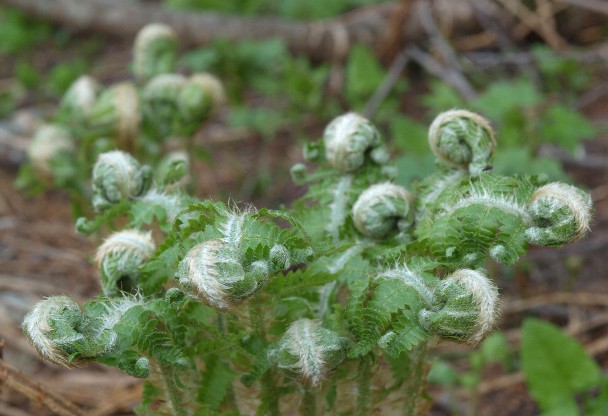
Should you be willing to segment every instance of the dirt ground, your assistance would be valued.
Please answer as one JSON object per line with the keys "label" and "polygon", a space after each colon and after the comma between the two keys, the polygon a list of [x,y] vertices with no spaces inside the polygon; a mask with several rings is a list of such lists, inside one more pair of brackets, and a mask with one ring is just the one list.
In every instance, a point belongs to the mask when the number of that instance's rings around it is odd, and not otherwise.
{"label": "dirt ground", "polygon": [[[4,361],[83,409],[87,415],[129,415],[133,406],[137,404],[141,390],[140,382],[113,369],[96,365],[70,370],[48,366],[38,359],[19,328],[24,315],[36,301],[48,295],[67,294],[82,301],[98,294],[97,272],[91,261],[96,242],[75,233],[68,197],[64,193],[49,191],[35,197],[27,197],[12,187],[18,168],[7,154],[0,154],[0,338],[5,342],[1,352]],[[521,265],[506,272],[496,268],[495,273],[504,300],[501,327],[505,332],[513,349],[517,349],[521,335],[519,328],[524,316],[537,316],[560,324],[582,342],[604,368],[608,368],[608,258],[605,254],[608,246],[608,136],[604,135],[586,143],[587,154],[604,163],[569,162],[565,166],[577,182],[591,190],[595,204],[594,221],[590,235],[580,242],[560,250],[533,249]],[[248,171],[264,166],[274,173],[269,196],[252,198],[255,205],[276,207],[279,201],[287,202],[297,196],[302,190],[289,184],[288,167],[300,159],[299,147],[288,138],[275,141],[273,147],[264,147],[259,138],[246,137],[234,142],[211,141],[208,145],[215,161],[211,164],[198,166],[201,195],[229,195],[240,200],[248,200],[253,194],[247,181]],[[538,414],[538,410],[527,392],[520,373],[506,373],[498,367],[490,367],[477,391],[480,416],[525,416]],[[0,415],[44,415],[52,413],[36,402],[32,402],[5,384],[7,371],[0,369]],[[450,392],[434,388],[430,390],[434,401],[433,416],[454,414],[449,408],[460,408],[465,412],[471,399],[469,392],[457,390]],[[583,110],[595,123],[602,124],[608,119],[608,96],[603,96],[586,105]],[[438,345],[436,353],[462,353],[466,347],[450,343]],[[113,67],[119,67],[115,58],[128,59],[128,53],[116,45],[108,55]],[[457,367],[466,368],[466,359],[453,361]]]}

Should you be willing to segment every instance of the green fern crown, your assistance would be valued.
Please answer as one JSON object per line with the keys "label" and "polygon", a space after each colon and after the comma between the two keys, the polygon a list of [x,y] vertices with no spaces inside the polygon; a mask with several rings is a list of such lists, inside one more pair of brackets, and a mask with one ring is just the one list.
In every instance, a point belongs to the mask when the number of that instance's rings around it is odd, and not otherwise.
{"label": "green fern crown", "polygon": [[493,129],[487,120],[479,115],[465,110],[452,110],[439,114],[432,123],[429,130],[429,143],[432,150],[441,162],[448,166],[467,170],[470,175],[476,176],[488,168],[488,161],[496,145]]}
{"label": "green fern crown", "polygon": [[494,284],[480,272],[473,270],[461,269],[453,273],[441,281],[433,294],[431,309],[424,309],[420,311],[419,317],[421,325],[430,333],[475,344],[479,342],[494,328],[499,311],[498,292]]}
{"label": "green fern crown", "polygon": [[166,25],[157,23],[153,23],[146,26],[140,30],[134,43],[133,71],[137,79],[142,82],[146,82],[156,75],[173,72],[176,64],[178,51],[177,42],[177,38],[172,28]]}
{"label": "green fern crown", "polygon": [[92,176],[93,188],[93,197],[92,202],[95,209],[99,211],[106,209],[119,202],[126,199],[132,199],[141,196],[150,188],[152,177],[151,168],[145,165],[143,166],[127,153],[120,151],[112,151],[101,154],[98,159],[93,168]]}
{"label": "green fern crown", "polygon": [[95,258],[101,274],[102,291],[105,296],[116,296],[122,291],[129,292],[135,290],[138,286],[140,274],[140,269],[152,255],[155,249],[155,245],[150,232],[142,232],[138,230],[124,230],[115,233],[106,239],[102,245],[98,247]]}
{"label": "green fern crown", "polygon": [[322,327],[319,321],[307,319],[300,319],[291,324],[279,342],[276,348],[269,351],[268,356],[270,361],[285,374],[312,388],[318,387],[342,362],[346,357],[347,340],[335,332]]}

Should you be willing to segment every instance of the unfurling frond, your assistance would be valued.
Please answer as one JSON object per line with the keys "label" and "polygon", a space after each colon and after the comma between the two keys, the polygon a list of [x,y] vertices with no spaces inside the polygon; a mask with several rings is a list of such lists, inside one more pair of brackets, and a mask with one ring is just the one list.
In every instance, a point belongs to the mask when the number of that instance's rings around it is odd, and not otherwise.
{"label": "unfurling frond", "polygon": [[570,185],[555,182],[546,185],[536,190],[528,207],[528,211],[534,222],[534,226],[529,228],[524,232],[529,243],[546,246],[559,246],[582,238],[589,229],[592,209],[592,201],[590,196],[583,191]]}
{"label": "unfurling frond", "polygon": [[419,315],[421,325],[429,332],[445,337],[452,338],[474,344],[479,343],[495,326],[499,311],[498,292],[496,287],[486,276],[475,270],[462,269],[456,271],[440,282],[434,294],[433,308],[422,310]]}
{"label": "unfurling frond", "polygon": [[486,119],[479,115],[465,110],[451,110],[438,115],[430,126],[429,133],[429,143],[431,148],[440,161],[449,166],[459,168],[466,168],[472,176],[476,176],[485,170],[496,144],[492,127]]}
{"label": "unfurling frond", "polygon": [[308,319],[301,319],[292,323],[279,342],[277,347],[269,351],[269,358],[271,362],[287,375],[312,388],[318,387],[321,383],[346,357],[346,339],[335,332],[322,327],[320,322]]}

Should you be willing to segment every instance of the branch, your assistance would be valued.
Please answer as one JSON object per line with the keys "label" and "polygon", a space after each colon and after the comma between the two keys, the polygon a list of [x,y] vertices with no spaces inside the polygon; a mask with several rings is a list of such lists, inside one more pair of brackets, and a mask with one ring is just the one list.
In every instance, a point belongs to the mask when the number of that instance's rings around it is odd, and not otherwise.
{"label": "branch", "polygon": [[[300,22],[265,16],[246,17],[225,15],[210,12],[198,13],[169,10],[157,4],[145,4],[120,0],[0,0],[0,4],[16,8],[30,15],[79,30],[94,31],[110,35],[134,37],[141,28],[151,22],[162,22],[171,26],[183,43],[196,46],[205,45],[217,39],[225,39],[229,41],[254,40],[281,37],[294,53],[307,55],[314,59],[326,60],[334,56],[344,56],[344,49],[355,43],[362,43],[375,49],[386,35],[386,30],[393,15],[398,12],[400,6],[397,2],[361,8],[333,19],[305,22]],[[400,35],[409,41],[419,40],[425,36],[419,24],[419,10],[426,0],[415,0]],[[454,27],[469,29],[475,24],[472,12],[456,14],[442,13]],[[468,0],[452,0],[453,7],[462,9],[467,6]]]}
{"label": "branch", "polygon": [[50,391],[42,384],[38,382],[6,363],[4,360],[0,359],[0,385],[4,385],[9,389],[20,393],[27,397],[31,400],[44,406],[56,414],[63,416],[84,416],[83,412],[70,402]]}

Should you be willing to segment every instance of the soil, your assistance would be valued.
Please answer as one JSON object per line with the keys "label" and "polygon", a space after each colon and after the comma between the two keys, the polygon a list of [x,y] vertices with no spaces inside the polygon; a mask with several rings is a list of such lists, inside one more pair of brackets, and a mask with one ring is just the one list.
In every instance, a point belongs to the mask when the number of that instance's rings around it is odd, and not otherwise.
{"label": "soil", "polygon": [[[5,342],[1,350],[4,361],[83,409],[87,415],[130,415],[141,394],[141,382],[112,369],[96,365],[70,370],[48,366],[38,359],[19,328],[24,315],[35,302],[49,295],[67,294],[81,301],[95,296],[99,290],[96,270],[91,261],[97,241],[76,235],[68,195],[57,191],[48,191],[30,198],[12,187],[17,171],[17,164],[0,154],[0,190],[0,338]],[[590,235],[580,242],[560,250],[534,249],[518,266],[506,269],[494,268],[494,275],[501,290],[504,306],[501,328],[506,334],[514,351],[518,349],[521,323],[526,316],[542,317],[571,330],[586,327],[593,318],[608,311],[608,301],[594,301],[593,294],[608,294],[608,257],[604,254],[608,243],[608,166],[587,166],[583,163],[570,163],[565,166],[576,182],[590,189],[595,201],[594,223]],[[285,131],[279,139],[267,144],[259,137],[248,135],[233,141],[213,140],[216,125],[211,125],[201,139],[213,156],[209,162],[197,164],[198,195],[252,202],[257,206],[276,207],[297,197],[303,190],[290,184],[288,168],[301,158],[298,144]],[[449,390],[431,387],[430,392],[434,402],[432,415],[449,415],[468,412],[474,396],[478,402],[477,416],[531,416],[539,413],[520,376],[492,365],[485,372],[476,393],[461,389]],[[605,370],[608,364],[608,321],[577,332],[576,338],[583,343]],[[53,414],[38,403],[32,402],[9,388],[0,389],[0,415],[42,415]],[[100,59],[98,74],[104,82],[125,75],[102,69],[123,67],[129,58],[128,43],[114,43]],[[436,347],[437,355],[461,357],[451,361],[460,370],[468,369],[467,348],[457,344],[443,343]],[[608,97],[604,96],[585,106],[583,110],[598,126],[608,119]],[[602,135],[584,144],[588,154],[608,161],[608,137]],[[261,170],[272,172],[264,183],[251,182]],[[563,301],[547,301],[561,293],[578,294]],[[530,303],[516,312],[508,312],[523,299]],[[24,100],[21,106],[28,111],[33,100]],[[310,129],[312,137],[322,128],[314,124]],[[0,369],[0,388],[4,373]]]}

